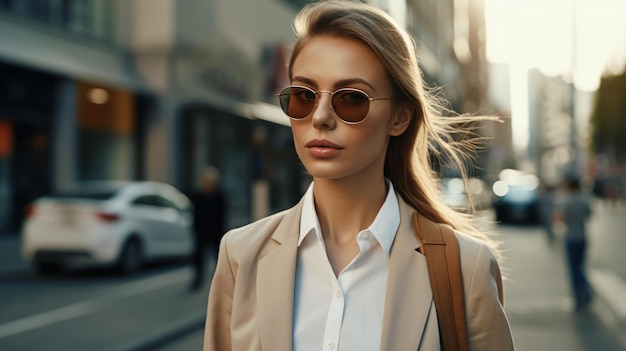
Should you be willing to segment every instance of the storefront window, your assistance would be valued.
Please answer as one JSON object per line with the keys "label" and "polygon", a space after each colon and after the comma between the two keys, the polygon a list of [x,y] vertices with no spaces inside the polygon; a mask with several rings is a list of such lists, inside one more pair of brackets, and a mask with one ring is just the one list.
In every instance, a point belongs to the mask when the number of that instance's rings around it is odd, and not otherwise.
{"label": "storefront window", "polygon": [[135,156],[133,140],[135,125],[135,95],[130,92],[83,82],[78,84],[78,104],[77,108],[78,140],[80,146],[78,152],[78,179],[83,180],[126,180],[135,179],[134,168]]}
{"label": "storefront window", "polygon": [[252,120],[208,107],[198,106],[189,106],[183,113],[183,141],[182,148],[185,189],[191,191],[196,187],[203,169],[207,166],[217,167],[221,173],[220,182],[228,197],[228,213],[227,224],[229,228],[241,226],[251,221],[293,206],[300,198],[310,181],[295,154],[291,132],[288,127],[260,120]]}

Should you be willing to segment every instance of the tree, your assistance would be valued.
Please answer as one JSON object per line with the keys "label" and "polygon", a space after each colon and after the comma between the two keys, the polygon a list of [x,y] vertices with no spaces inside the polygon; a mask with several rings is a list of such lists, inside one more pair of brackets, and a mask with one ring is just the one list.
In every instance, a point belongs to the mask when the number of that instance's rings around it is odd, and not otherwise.
{"label": "tree", "polygon": [[595,95],[594,104],[590,119],[590,125],[592,129],[590,141],[591,154],[604,154],[614,161],[622,162],[626,160],[626,66],[624,70],[621,74],[604,76]]}

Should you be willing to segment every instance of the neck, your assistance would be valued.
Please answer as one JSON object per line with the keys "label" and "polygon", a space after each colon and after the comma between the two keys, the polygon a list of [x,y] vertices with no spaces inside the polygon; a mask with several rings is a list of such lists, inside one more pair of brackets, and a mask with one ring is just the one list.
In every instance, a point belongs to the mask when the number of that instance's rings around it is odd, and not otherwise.
{"label": "neck", "polygon": [[383,175],[375,179],[369,179],[361,181],[347,180],[332,180],[316,179],[314,189],[315,206],[324,239],[339,243],[353,241],[359,231],[370,226],[385,200],[387,193],[387,188]]}

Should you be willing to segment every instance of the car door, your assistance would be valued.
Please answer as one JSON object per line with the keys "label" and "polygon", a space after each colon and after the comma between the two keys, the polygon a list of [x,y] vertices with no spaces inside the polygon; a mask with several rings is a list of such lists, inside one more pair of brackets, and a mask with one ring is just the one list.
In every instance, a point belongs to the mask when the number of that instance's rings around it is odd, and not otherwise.
{"label": "car door", "polygon": [[160,218],[162,227],[166,229],[162,239],[165,246],[165,251],[167,255],[186,255],[191,252],[192,242],[192,231],[191,233],[192,218],[191,213],[180,208],[172,201],[164,196],[158,196],[158,200],[163,210],[162,215]]}
{"label": "car door", "polygon": [[159,195],[153,194],[143,194],[135,198],[131,203],[132,211],[134,219],[137,223],[137,227],[142,228],[142,234],[145,254],[153,257],[157,257],[167,255],[169,250],[171,250],[168,246],[171,242],[169,233],[172,229],[171,223],[177,222],[179,216],[178,211],[167,206]]}

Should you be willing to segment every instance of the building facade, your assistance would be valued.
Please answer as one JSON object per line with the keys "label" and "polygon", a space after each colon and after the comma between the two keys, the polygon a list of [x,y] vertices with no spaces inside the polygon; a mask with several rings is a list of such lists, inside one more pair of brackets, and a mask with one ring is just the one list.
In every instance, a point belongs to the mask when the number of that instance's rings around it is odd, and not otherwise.
{"label": "building facade", "polygon": [[127,31],[114,25],[115,16],[129,11],[125,2],[89,1],[56,1],[8,0],[0,2],[0,88],[2,92],[0,100],[0,123],[6,146],[0,156],[0,230],[14,230],[20,226],[22,208],[35,198],[50,192],[68,182],[80,179],[110,178],[129,179],[141,176],[141,169],[136,165],[140,159],[137,135],[141,127],[138,112],[142,107],[142,96],[147,93],[140,79],[134,73],[127,47]]}

